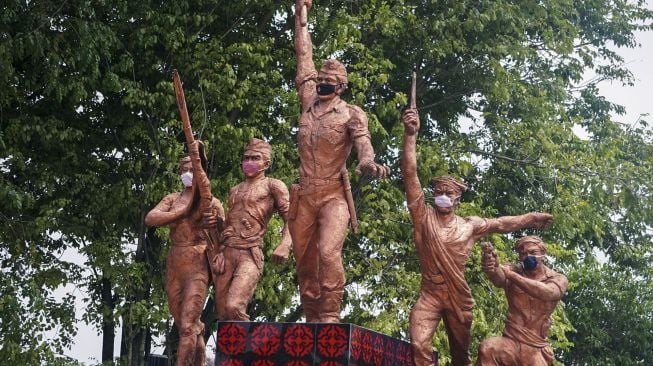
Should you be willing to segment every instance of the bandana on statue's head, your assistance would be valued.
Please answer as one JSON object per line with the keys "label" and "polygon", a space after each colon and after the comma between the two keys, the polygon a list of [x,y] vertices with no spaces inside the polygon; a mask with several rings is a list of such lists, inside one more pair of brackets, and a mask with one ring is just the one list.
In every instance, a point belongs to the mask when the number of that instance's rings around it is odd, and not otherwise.
{"label": "bandana on statue's head", "polygon": [[462,182],[462,181],[455,178],[451,176],[439,176],[431,179],[431,185],[434,189],[439,186],[451,188],[460,194],[464,193],[468,189],[467,185]]}
{"label": "bandana on statue's head", "polygon": [[538,248],[541,250],[542,254],[546,254],[546,246],[545,244],[539,236],[533,235],[529,235],[518,239],[515,244],[515,252],[520,253],[524,250],[524,246],[529,243],[532,243],[537,244]]}
{"label": "bandana on statue's head", "polygon": [[[192,186],[193,176],[193,172],[191,171],[188,171],[181,173],[180,178],[182,182],[185,187],[190,187]],[[180,171],[184,164],[192,164],[192,160],[189,156],[185,156],[180,159],[179,164]]]}
{"label": "bandana on statue's head", "polygon": [[[198,147],[200,160],[200,164],[204,172],[208,173],[208,160],[204,146],[204,143],[200,140],[196,140],[199,146]],[[180,168],[183,164],[190,163],[192,164],[192,159],[189,154],[185,156],[181,157],[179,161],[179,166]]]}
{"label": "bandana on statue's head", "polygon": [[179,165],[180,167],[188,163],[192,163],[190,156],[183,156],[179,161]]}
{"label": "bandana on statue's head", "polygon": [[528,255],[524,257],[521,264],[524,270],[531,271],[537,268],[538,264],[542,262],[543,258],[545,257],[546,249],[544,242],[537,236],[533,235],[529,235],[518,239],[515,246],[515,250],[521,255],[523,254],[524,248],[527,244],[536,244],[542,255]]}
{"label": "bandana on statue's head", "polygon": [[321,67],[320,72],[326,74],[333,75],[337,77],[339,83],[344,84],[348,84],[347,72],[345,66],[339,61],[335,59],[327,59]]}
{"label": "bandana on statue's head", "polygon": [[255,138],[252,138],[246,147],[244,151],[252,151],[260,153],[262,155],[263,161],[270,161],[272,157],[272,149],[271,145],[263,140]]}

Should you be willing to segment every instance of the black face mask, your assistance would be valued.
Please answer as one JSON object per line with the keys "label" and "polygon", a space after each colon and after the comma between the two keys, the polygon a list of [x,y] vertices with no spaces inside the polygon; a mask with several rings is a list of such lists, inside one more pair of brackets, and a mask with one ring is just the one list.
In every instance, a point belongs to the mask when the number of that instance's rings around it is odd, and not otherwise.
{"label": "black face mask", "polygon": [[316,85],[316,90],[317,94],[322,96],[331,95],[331,94],[335,93],[336,85],[330,84],[322,83]]}
{"label": "black face mask", "polygon": [[537,257],[535,256],[527,256],[523,261],[523,268],[526,270],[532,270],[536,268],[538,264]]}

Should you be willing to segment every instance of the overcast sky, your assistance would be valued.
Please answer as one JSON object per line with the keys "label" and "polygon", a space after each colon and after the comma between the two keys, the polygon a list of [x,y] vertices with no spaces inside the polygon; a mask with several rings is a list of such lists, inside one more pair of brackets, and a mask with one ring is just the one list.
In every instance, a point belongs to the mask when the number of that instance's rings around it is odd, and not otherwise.
{"label": "overcast sky", "polygon": [[[653,82],[653,32],[639,32],[636,37],[641,44],[641,48],[635,49],[617,49],[616,51],[624,57],[624,61],[632,72],[635,78],[635,85],[631,87],[624,87],[619,84],[605,82],[599,83],[601,92],[607,99],[614,102],[625,106],[627,111],[627,115],[615,117],[617,121],[628,124],[635,122],[641,115],[653,113],[653,107],[651,89]],[[649,114],[649,117],[643,117],[649,122],[653,120]],[[653,2],[649,1],[649,7],[653,6]]]}
{"label": "overcast sky", "polygon": [[[635,78],[635,85],[631,87],[609,82],[603,82],[599,84],[601,92],[608,100],[626,106],[627,115],[615,117],[617,121],[627,124],[633,123],[642,115],[650,115],[643,118],[650,122],[653,122],[651,115],[653,111],[653,100],[650,86],[653,85],[653,32],[639,32],[636,37],[641,44],[641,48],[635,49],[616,49],[623,56],[625,62],[633,73]],[[80,322],[79,331],[74,341],[74,346],[65,354],[83,362],[98,363],[101,356],[101,338],[96,331]],[[120,351],[120,331],[116,336],[116,352]],[[77,314],[78,319],[82,315],[80,307]],[[653,2],[649,1],[649,7],[653,6]]]}

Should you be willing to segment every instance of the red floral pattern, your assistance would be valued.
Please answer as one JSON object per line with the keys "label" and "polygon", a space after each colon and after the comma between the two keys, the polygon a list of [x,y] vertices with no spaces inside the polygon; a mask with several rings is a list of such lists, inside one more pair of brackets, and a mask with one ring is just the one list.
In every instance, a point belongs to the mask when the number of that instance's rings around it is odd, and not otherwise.
{"label": "red floral pattern", "polygon": [[299,360],[293,360],[295,361],[290,361],[285,364],[285,366],[311,366],[307,362]]}
{"label": "red floral pattern", "polygon": [[269,360],[256,360],[258,361],[254,361],[252,366],[276,366],[276,365],[273,361]]}
{"label": "red floral pattern", "polygon": [[397,343],[399,342],[394,342],[390,341],[392,342],[387,342],[384,348],[385,364],[388,365],[394,365],[395,363],[396,356],[397,350]]}
{"label": "red floral pattern", "polygon": [[384,356],[384,343],[382,338],[380,334],[376,334],[374,338],[373,345],[373,354],[374,364],[377,366],[381,366]]}
{"label": "red floral pattern", "polygon": [[372,342],[372,335],[369,331],[365,331],[363,334],[362,345],[362,353],[363,359],[366,363],[370,363],[371,361],[373,349]]}
{"label": "red floral pattern", "polygon": [[302,357],[306,356],[312,352],[314,344],[313,338],[314,336],[310,328],[306,325],[298,324],[299,325],[289,326],[284,335],[284,349],[291,357]]}
{"label": "red floral pattern", "polygon": [[254,353],[260,356],[270,356],[277,353],[280,347],[280,330],[272,324],[263,324],[255,328],[251,335],[251,348]]}
{"label": "red floral pattern", "polygon": [[412,354],[411,350],[409,346],[405,344],[402,344],[398,347],[397,352],[397,360],[402,364],[408,364],[412,362]]}
{"label": "red floral pattern", "polygon": [[243,353],[246,347],[246,340],[247,334],[244,328],[240,325],[232,323],[226,323],[218,330],[217,343],[219,351],[228,355],[237,355]]}
{"label": "red floral pattern", "polygon": [[359,360],[361,355],[362,349],[362,336],[363,330],[360,328],[356,327],[352,330],[351,343],[351,347],[352,359],[357,360]]}
{"label": "red floral pattern", "polygon": [[344,366],[348,365],[367,366],[380,366],[384,365],[405,366],[412,365],[412,352],[410,344],[351,324],[305,324],[283,323],[231,322],[219,322],[217,338],[216,366]]}
{"label": "red floral pattern", "polygon": [[330,358],[341,357],[347,351],[348,343],[348,336],[341,325],[327,325],[320,330],[318,334],[318,352],[320,356]]}
{"label": "red floral pattern", "polygon": [[244,366],[244,365],[241,361],[237,360],[233,360],[229,359],[230,360],[225,360],[220,363],[219,365],[222,366]]}

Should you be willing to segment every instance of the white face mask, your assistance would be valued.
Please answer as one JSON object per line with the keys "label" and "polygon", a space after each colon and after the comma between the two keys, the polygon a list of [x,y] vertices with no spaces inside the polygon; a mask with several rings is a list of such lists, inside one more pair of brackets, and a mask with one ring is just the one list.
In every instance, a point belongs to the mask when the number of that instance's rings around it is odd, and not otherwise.
{"label": "white face mask", "polygon": [[185,187],[191,187],[192,185],[193,177],[193,173],[191,172],[185,172],[180,176],[182,182]]}
{"label": "white face mask", "polygon": [[449,208],[453,206],[453,203],[449,196],[442,194],[444,195],[436,196],[434,197],[435,205],[442,208]]}

